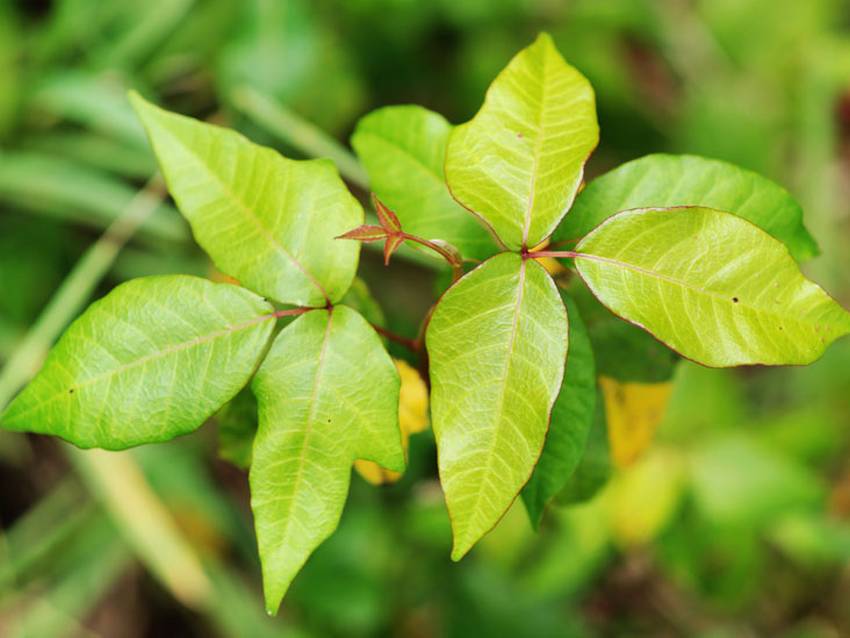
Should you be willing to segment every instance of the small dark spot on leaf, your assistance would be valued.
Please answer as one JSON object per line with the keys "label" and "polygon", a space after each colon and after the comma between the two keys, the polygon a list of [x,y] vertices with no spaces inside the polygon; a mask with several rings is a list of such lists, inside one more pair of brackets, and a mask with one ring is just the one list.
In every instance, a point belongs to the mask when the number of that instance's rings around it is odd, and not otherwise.
{"label": "small dark spot on leaf", "polygon": [[518,132],[517,135],[518,138],[521,139],[524,137],[522,133],[520,132]]}
{"label": "small dark spot on leaf", "polygon": [[331,423],[331,418],[328,418],[327,422],[330,423]]}
{"label": "small dark spot on leaf", "polygon": [[781,331],[783,331],[783,327],[782,326],[778,326],[778,329]]}
{"label": "small dark spot on leaf", "polygon": [[733,297],[732,300],[734,303],[738,303],[739,302],[739,298],[737,297]]}
{"label": "small dark spot on leaf", "polygon": [[69,389],[69,394],[72,394],[76,391],[72,388]]}

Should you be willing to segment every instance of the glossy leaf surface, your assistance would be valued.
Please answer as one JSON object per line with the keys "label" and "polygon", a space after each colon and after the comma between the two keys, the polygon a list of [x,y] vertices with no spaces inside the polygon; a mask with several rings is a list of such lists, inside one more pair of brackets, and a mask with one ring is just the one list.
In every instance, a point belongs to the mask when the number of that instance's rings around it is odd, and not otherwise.
{"label": "glossy leaf surface", "polygon": [[249,381],[266,344],[274,324],[273,307],[251,292],[230,284],[217,284],[195,277],[175,275],[137,279],[123,284],[95,303],[71,325],[51,352],[41,371],[4,413],[1,424],[8,429],[57,435],[79,446],[121,449],[144,443],[163,441],[195,430]]}
{"label": "glossy leaf surface", "polygon": [[641,326],[681,354],[702,364],[718,367],[752,364],[807,364],[817,359],[832,341],[850,331],[850,315],[815,284],[805,279],[785,246],[754,225],[734,215],[703,207],[627,211],[610,218],[578,244],[576,261],[579,272],[599,300],[618,315]]}
{"label": "glossy leaf surface", "polygon": [[451,192],[458,201],[486,221],[509,250],[535,246],[551,234],[572,203],[581,182],[585,163],[599,140],[593,91],[587,80],[561,57],[548,34],[541,34],[533,44],[516,55],[490,86],[481,109],[471,121],[455,128],[449,139],[446,161],[446,178]]}
{"label": "glossy leaf surface", "polygon": [[426,335],[432,383],[432,423],[438,447],[440,477],[452,523],[454,538],[453,559],[458,560],[501,518],[528,479],[540,455],[549,424],[550,413],[561,386],[567,349],[567,318],[565,308],[553,281],[539,264],[505,252],[485,262],[451,287],[437,304]]}

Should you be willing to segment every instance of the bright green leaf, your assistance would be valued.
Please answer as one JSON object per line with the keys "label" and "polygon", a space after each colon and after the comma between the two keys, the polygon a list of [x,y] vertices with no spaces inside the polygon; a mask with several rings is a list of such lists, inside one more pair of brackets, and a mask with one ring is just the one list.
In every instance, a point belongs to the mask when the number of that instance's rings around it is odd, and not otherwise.
{"label": "bright green leaf", "polygon": [[237,133],[162,110],[133,94],[131,99],[147,130],[172,194],[191,226],[197,241],[211,256],[218,267],[250,289],[281,302],[309,306],[322,306],[339,300],[349,287],[357,268],[360,243],[334,240],[337,236],[363,223],[363,209],[342,182],[333,164],[328,160],[295,161],[283,157],[273,150],[256,145]]}
{"label": "bright green leaf", "polygon": [[498,522],[529,478],[543,448],[553,404],[560,390],[566,356],[568,331],[566,310],[553,281],[539,264],[512,253],[503,253],[483,263],[447,291],[435,309],[426,336],[432,383],[432,420],[438,448],[440,477],[452,523],[454,538],[453,559],[459,559]]}
{"label": "bright green leaf", "polygon": [[642,327],[686,357],[706,365],[718,367],[752,364],[807,364],[818,358],[833,340],[850,332],[850,315],[815,284],[805,279],[785,246],[754,225],[734,215],[710,209],[695,207],[626,211],[610,218],[578,244],[576,262],[580,274],[600,301],[616,314]]}
{"label": "bright green leaf", "polygon": [[389,106],[373,112],[361,119],[352,138],[352,144],[368,172],[372,188],[381,200],[396,213],[407,232],[430,239],[442,239],[456,246],[466,258],[483,259],[497,252],[493,238],[479,221],[452,198],[445,181],[444,168],[447,141],[452,127],[441,115],[418,106]]}
{"label": "bright green leaf", "polygon": [[559,395],[552,409],[549,430],[542,453],[530,480],[522,491],[523,500],[533,525],[538,527],[547,503],[562,490],[576,469],[587,445],[587,439],[594,417],[597,390],[594,357],[590,339],[575,302],[566,295],[561,293],[569,315],[569,349],[563,381]]}
{"label": "bright green leaf", "polygon": [[314,549],[336,529],[348,491],[352,463],[357,459],[371,460],[393,471],[403,471],[405,463],[398,423],[399,377],[376,332],[355,310],[338,305],[332,310],[314,310],[300,317],[281,332],[251,385],[259,404],[259,427],[254,445],[250,479],[253,511],[262,565],[267,610],[275,613],[290,583]]}
{"label": "bright green leaf", "polygon": [[12,403],[0,421],[6,429],[56,435],[84,448],[121,449],[140,444],[162,441],[193,431],[243,387],[255,369],[274,324],[273,308],[254,294],[233,285],[213,283],[199,278],[178,275],[137,279],[121,285],[93,305],[68,328],[31,384]]}
{"label": "bright green leaf", "polygon": [[533,247],[550,235],[571,205],[581,182],[585,163],[599,140],[593,91],[586,79],[563,60],[547,34],[541,34],[533,44],[516,55],[490,86],[481,109],[471,121],[454,129],[449,139],[446,163],[446,178],[452,193],[459,202],[485,220],[508,248]]}
{"label": "bright green leaf", "polygon": [[750,221],[787,245],[794,259],[803,260],[818,254],[817,244],[803,225],[803,213],[801,207],[785,189],[758,174],[721,161],[686,155],[653,154],[631,161],[592,181],[577,197],[574,205],[553,236],[553,242],[581,238],[610,216],[628,209],[654,207],[699,206],[733,213]]}

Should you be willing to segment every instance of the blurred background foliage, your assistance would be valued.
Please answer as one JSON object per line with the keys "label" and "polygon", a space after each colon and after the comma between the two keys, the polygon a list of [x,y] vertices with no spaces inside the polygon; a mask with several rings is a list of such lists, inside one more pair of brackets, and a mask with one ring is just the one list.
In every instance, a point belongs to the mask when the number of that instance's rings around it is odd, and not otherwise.
{"label": "blurred background foliage", "polygon": [[[119,454],[81,452],[53,440],[0,433],[0,630],[2,636],[531,636],[747,636],[840,637],[850,633],[850,343],[846,338],[811,368],[708,370],[683,362],[676,369],[670,402],[653,444],[637,460],[613,472],[602,413],[575,481],[534,534],[520,505],[460,565],[449,562],[450,530],[436,477],[433,439],[428,431],[410,437],[410,470],[397,484],[377,488],[356,476],[341,528],[309,561],[274,620],[263,614],[245,473],[219,457],[216,425],[178,441]],[[459,123],[474,114],[491,79],[540,30],[550,30],[565,57],[589,77],[597,92],[602,141],[587,170],[590,178],[634,156],[661,151],[694,153],[736,162],[785,184],[799,199],[824,254],[805,269],[850,307],[850,6],[846,0],[302,0],[0,0],[0,408],[35,371],[52,341],[89,301],[129,277],[175,272],[216,276],[153,176],[154,160],[124,96],[131,86],[175,110],[229,125],[292,156],[334,155],[359,197],[366,195],[359,166],[332,141],[346,142],[358,117],[381,105],[418,102]],[[366,253],[362,273],[395,331],[411,336],[446,277],[399,259],[386,272],[375,254]],[[252,413],[250,405],[234,405],[220,419],[224,457],[245,461],[230,415]]]}

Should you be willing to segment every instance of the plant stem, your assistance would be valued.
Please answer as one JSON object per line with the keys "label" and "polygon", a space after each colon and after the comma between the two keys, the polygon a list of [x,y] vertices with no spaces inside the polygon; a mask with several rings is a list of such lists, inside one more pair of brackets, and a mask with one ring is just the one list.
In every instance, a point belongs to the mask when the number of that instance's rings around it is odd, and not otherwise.
{"label": "plant stem", "polygon": [[446,260],[453,271],[453,283],[463,276],[463,265],[456,255],[434,242],[405,232],[401,233],[404,239],[424,246],[437,253]]}
{"label": "plant stem", "polygon": [[36,373],[53,343],[71,320],[78,314],[103,278],[124,246],[144,222],[160,205],[164,192],[164,185],[159,177],[155,176],[131,201],[122,215],[114,221],[95,243],[90,247],[65,279],[37,320],[10,356],[0,375],[0,410],[2,410],[21,387]]}
{"label": "plant stem", "polygon": [[372,324],[373,328],[381,335],[392,341],[393,341],[409,349],[414,353],[418,353],[421,349],[421,342],[417,339],[410,339],[394,333],[376,324]]}
{"label": "plant stem", "polygon": [[321,129],[265,94],[249,86],[243,86],[234,90],[231,95],[232,102],[242,113],[273,134],[310,157],[327,157],[334,161],[345,178],[366,191],[369,187],[368,176],[355,156],[334,138]]}
{"label": "plant stem", "polygon": [[524,258],[538,259],[541,258],[574,258],[583,256],[582,253],[571,251],[552,251],[543,250],[531,252],[523,253]]}
{"label": "plant stem", "polygon": [[131,452],[113,452],[95,449],[82,450],[67,444],[64,450],[89,490],[102,505],[136,555],[180,603],[190,608],[201,610],[210,602],[212,586],[203,568],[200,557],[179,528],[172,514],[154,491]]}
{"label": "plant stem", "polygon": [[275,318],[279,318],[287,316],[297,316],[318,308],[306,307],[298,307],[296,308],[279,310],[269,315]]}

